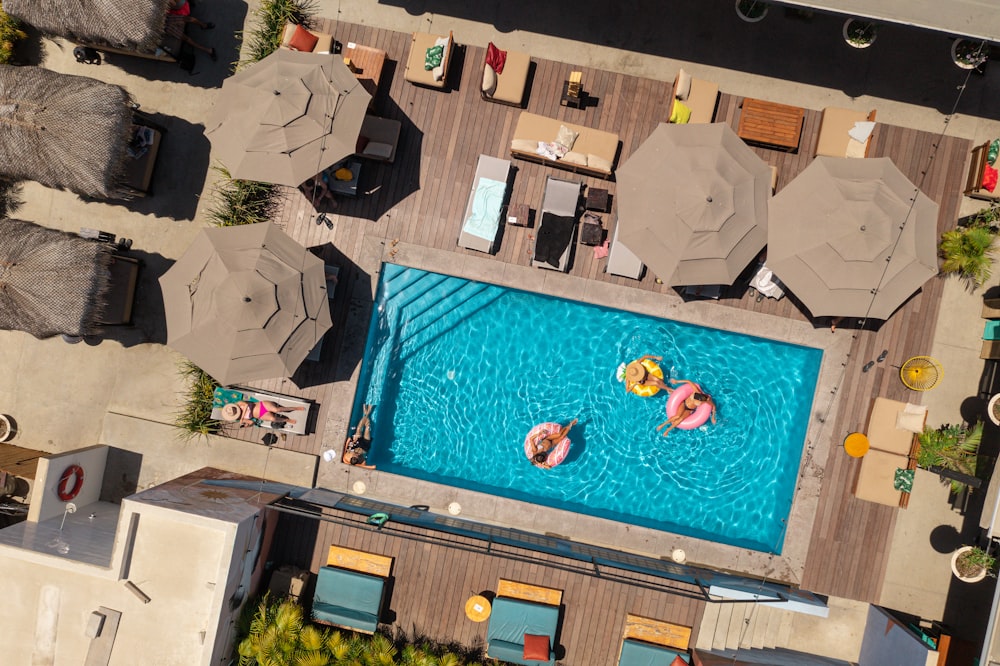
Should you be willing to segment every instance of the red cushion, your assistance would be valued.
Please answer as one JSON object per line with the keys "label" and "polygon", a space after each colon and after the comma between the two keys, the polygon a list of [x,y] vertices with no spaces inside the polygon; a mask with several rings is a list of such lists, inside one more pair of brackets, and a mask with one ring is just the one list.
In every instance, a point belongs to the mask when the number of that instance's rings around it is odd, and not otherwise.
{"label": "red cushion", "polygon": [[544,635],[538,635],[524,634],[524,649],[523,658],[526,660],[548,661],[550,656],[549,643],[549,637]]}
{"label": "red cushion", "polygon": [[508,52],[499,50],[492,42],[490,42],[487,49],[486,62],[497,74],[502,74],[506,59],[507,53]]}
{"label": "red cushion", "polygon": [[318,42],[319,38],[311,33],[300,25],[297,25],[289,44],[289,48],[296,51],[312,52]]}
{"label": "red cushion", "polygon": [[982,187],[990,192],[994,192],[998,183],[998,169],[992,167],[986,164],[985,167],[982,182]]}
{"label": "red cushion", "polygon": [[670,666],[688,666],[687,662],[684,661],[680,656],[676,656],[672,662],[671,662]]}

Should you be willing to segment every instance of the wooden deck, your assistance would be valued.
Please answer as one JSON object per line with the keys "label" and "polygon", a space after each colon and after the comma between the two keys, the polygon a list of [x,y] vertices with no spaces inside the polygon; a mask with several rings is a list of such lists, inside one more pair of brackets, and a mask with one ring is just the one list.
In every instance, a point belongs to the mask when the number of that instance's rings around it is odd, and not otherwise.
{"label": "wooden deck", "polygon": [[[388,251],[394,240],[483,257],[499,264],[529,265],[534,227],[504,227],[497,252],[493,257],[456,247],[475,164],[480,153],[505,158],[520,109],[482,101],[478,90],[486,48],[460,45],[448,74],[448,92],[420,88],[404,81],[401,69],[411,37],[407,34],[330,21],[320,28],[334,33],[336,38],[386,50],[389,57],[375,101],[376,113],[404,123],[395,165],[366,163],[361,178],[361,197],[340,200],[336,210],[327,211],[336,222],[333,230],[313,224],[314,210],[298,190],[290,189],[278,223],[303,244],[316,247],[328,262],[344,266],[334,310],[335,329],[325,343],[321,363],[306,363],[293,378],[254,383],[261,387],[318,401],[318,433],[302,437],[289,436],[274,445],[319,454],[334,382],[348,378],[336,376],[337,354],[343,342],[343,324],[349,308],[367,307],[350,301],[350,283],[359,277],[352,265],[367,238],[384,243]],[[802,586],[810,591],[866,601],[878,599],[896,509],[855,500],[849,492],[858,463],[833,446],[828,460],[814,461],[822,470],[823,486]],[[671,84],[534,58],[526,110],[620,134],[620,165],[665,117]],[[942,292],[942,279],[934,278],[886,322],[870,322],[860,331],[855,320],[844,320],[834,335],[855,336],[839,387],[840,413],[825,425],[835,442],[864,427],[870,403],[876,395],[919,402],[920,396],[903,388],[896,369],[909,357],[929,352]],[[887,156],[940,207],[939,232],[955,225],[971,142],[878,122],[869,156]],[[615,182],[575,175],[550,167],[517,160],[511,203],[524,203],[537,213],[547,174],[610,190],[613,213],[603,216],[606,229],[614,225]],[[778,191],[811,162],[818,137],[821,111],[806,109],[797,153],[753,147],[766,162],[779,168]],[[717,304],[804,321],[812,319],[793,296],[757,302],[746,294],[747,279],[724,291]],[[647,273],[640,282],[603,273],[606,259],[595,259],[591,248],[576,245],[569,274],[661,293],[674,291]],[[410,581],[400,571],[396,599],[401,617],[433,630],[445,616],[405,598]],[[580,110],[559,105],[562,82],[572,70],[580,70],[591,104]],[[738,127],[741,98],[722,93],[715,120]],[[454,559],[448,566],[422,567],[421,579],[445,578],[447,570],[470,571],[473,567]],[[490,573],[471,587],[488,587],[506,565],[492,561]],[[864,374],[860,368],[886,348],[889,357]],[[446,603],[456,611],[447,620],[463,628],[458,597]],[[236,436],[259,440],[264,433],[251,428]],[[343,535],[324,535],[328,546]],[[567,594],[570,609],[581,595]],[[546,582],[539,569],[531,579]],[[563,641],[575,649],[575,635]],[[333,432],[328,442],[344,436]],[[364,537],[346,534],[347,541]],[[879,121],[893,120],[880,113]]]}

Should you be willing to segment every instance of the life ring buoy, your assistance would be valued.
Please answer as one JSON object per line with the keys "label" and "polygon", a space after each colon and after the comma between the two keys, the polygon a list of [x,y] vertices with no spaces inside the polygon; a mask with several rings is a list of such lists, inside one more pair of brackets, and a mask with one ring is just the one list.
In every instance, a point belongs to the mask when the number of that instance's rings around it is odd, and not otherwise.
{"label": "life ring buoy", "polygon": [[[57,487],[57,493],[60,500],[67,502],[76,498],[82,488],[84,480],[84,471],[82,467],[76,464],[72,464],[65,469],[60,477]],[[73,479],[73,483],[70,487],[70,479]]]}
{"label": "life ring buoy", "polygon": [[[644,384],[634,384],[629,390],[634,394],[641,397],[650,397],[657,394],[660,390],[660,387]],[[638,362],[646,369],[647,373],[657,377],[662,380],[665,376],[660,366],[654,361],[650,359],[644,359]],[[628,365],[632,364],[621,363],[618,367],[616,373],[616,377],[618,381],[627,383],[626,374]]]}
{"label": "life ring buoy", "polygon": [[[687,398],[695,392],[702,390],[697,385],[687,382],[677,387],[671,394],[666,405],[666,413],[668,417],[672,418],[677,414],[680,407]],[[707,402],[703,402],[688,416],[677,425],[677,429],[690,430],[702,426],[708,421],[712,412],[712,406]]]}
{"label": "life ring buoy", "polygon": [[[524,452],[529,461],[533,461],[535,453],[535,445],[538,440],[550,435],[559,433],[563,428],[560,424],[552,422],[544,422],[533,427],[526,436],[524,443]],[[564,461],[568,454],[571,443],[567,435],[549,451],[545,462],[551,467],[555,467]]]}

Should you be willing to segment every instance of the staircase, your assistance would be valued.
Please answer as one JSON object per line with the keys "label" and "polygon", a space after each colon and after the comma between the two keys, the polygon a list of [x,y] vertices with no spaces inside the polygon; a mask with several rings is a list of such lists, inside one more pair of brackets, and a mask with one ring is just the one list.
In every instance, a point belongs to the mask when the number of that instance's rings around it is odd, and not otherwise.
{"label": "staircase", "polygon": [[700,649],[717,651],[743,649],[762,649],[783,647],[788,644],[791,633],[793,613],[769,603],[724,603],[708,603],[699,629],[696,647]]}

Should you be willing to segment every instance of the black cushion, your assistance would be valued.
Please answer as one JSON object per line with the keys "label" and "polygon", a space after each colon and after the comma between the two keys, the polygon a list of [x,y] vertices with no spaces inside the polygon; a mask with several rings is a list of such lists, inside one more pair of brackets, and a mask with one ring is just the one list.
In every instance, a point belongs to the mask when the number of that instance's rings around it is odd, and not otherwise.
{"label": "black cushion", "polygon": [[569,216],[561,216],[546,212],[542,214],[542,219],[537,235],[535,250],[535,259],[546,263],[555,268],[559,268],[561,258],[564,252],[571,242],[576,218]]}

